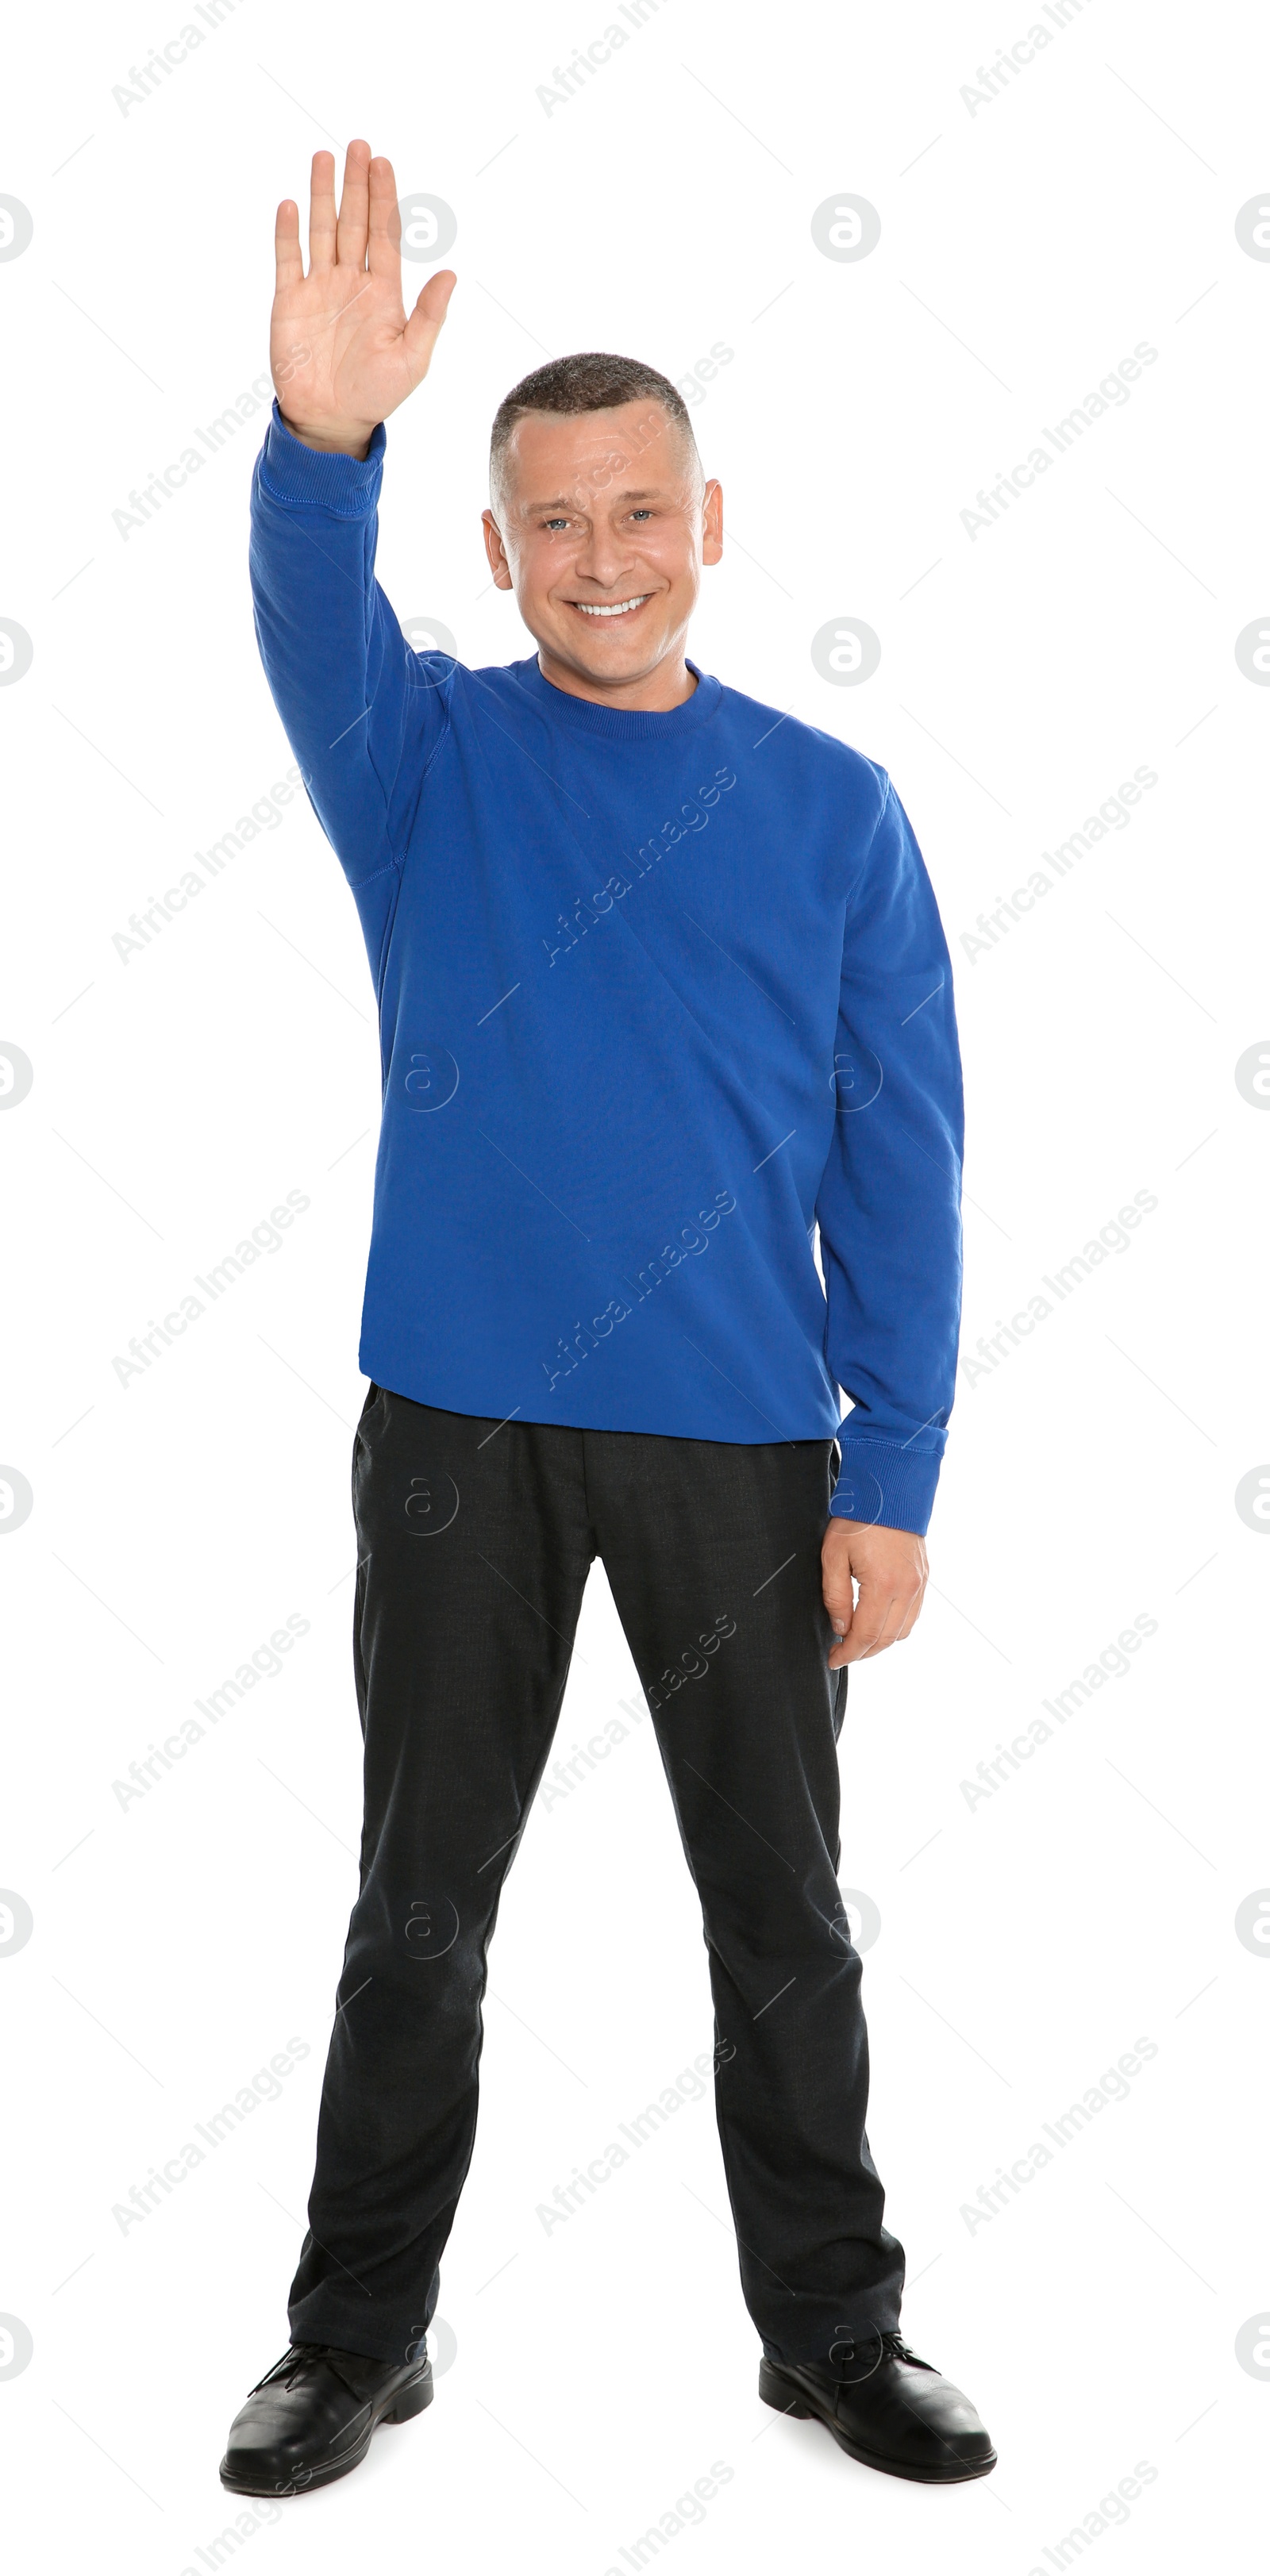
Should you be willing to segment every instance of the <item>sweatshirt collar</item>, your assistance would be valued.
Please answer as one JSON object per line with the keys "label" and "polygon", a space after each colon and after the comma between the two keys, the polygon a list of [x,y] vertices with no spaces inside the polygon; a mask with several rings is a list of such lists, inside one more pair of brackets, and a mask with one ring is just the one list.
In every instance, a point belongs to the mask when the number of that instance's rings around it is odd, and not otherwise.
{"label": "sweatshirt collar", "polygon": [[511,666],[514,677],[550,722],[560,724],[576,732],[614,741],[661,742],[670,748],[715,715],[722,696],[721,683],[712,676],[703,674],[687,655],[685,664],[698,683],[691,696],[678,707],[665,711],[628,710],[605,705],[564,692],[544,677],[535,654]]}

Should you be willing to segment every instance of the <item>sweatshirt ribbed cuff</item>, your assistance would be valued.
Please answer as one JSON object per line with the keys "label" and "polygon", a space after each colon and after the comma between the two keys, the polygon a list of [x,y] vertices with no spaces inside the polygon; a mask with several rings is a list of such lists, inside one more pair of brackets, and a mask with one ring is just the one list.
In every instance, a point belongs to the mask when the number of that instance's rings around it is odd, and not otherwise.
{"label": "sweatshirt ribbed cuff", "polygon": [[841,1469],[830,1504],[831,1515],[925,1535],[928,1528],[943,1457],[873,1439],[851,1438],[840,1433]]}
{"label": "sweatshirt ribbed cuff", "polygon": [[320,507],[349,520],[369,516],[378,499],[386,440],[386,427],[381,421],[373,432],[368,455],[364,461],[344,453],[315,450],[293,436],[283,422],[276,397],[258,466],[262,484],[271,497],[284,505]]}

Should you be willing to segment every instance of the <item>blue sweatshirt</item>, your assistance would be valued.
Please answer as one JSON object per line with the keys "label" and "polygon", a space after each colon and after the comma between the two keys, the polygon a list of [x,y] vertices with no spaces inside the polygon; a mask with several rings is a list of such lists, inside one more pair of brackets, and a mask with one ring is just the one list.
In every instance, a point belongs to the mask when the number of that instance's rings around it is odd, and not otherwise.
{"label": "blue sweatshirt", "polygon": [[380,1012],[383,1104],[359,1359],[364,1376],[417,1401],[477,1416],[748,1444],[839,1436],[834,1513],[922,1533],[928,1525],[953,1397],[960,1305],[961,1081],[949,956],[933,892],[909,823],[885,770],[839,741],[698,671],[693,695],[671,712],[629,712],[568,695],[543,678],[535,658],[479,670],[409,647],[374,574],[384,426],[365,461],[312,450],[288,434],[276,406],[253,477],[251,558],[256,630],[267,679],[318,819],[346,874],[360,917]]}

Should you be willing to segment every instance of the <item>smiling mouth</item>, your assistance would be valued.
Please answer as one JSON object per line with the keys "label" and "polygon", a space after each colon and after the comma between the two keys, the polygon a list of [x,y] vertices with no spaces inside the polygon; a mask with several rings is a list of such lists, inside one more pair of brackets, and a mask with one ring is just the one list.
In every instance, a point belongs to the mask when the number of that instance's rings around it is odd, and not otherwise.
{"label": "smiling mouth", "polygon": [[642,594],[611,605],[591,604],[574,601],[567,603],[580,613],[592,620],[613,620],[627,617],[637,612],[653,594]]}

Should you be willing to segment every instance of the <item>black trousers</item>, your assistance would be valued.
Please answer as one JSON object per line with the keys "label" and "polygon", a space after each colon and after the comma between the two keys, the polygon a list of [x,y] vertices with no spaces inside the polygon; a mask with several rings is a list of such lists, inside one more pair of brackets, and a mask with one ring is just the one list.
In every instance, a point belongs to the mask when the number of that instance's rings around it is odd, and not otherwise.
{"label": "black trousers", "polygon": [[897,2325],[905,2257],[883,2222],[883,2191],[865,2136],[868,2064],[860,1969],[840,1897],[838,1739],[846,1707],[846,1668],[830,1674],[819,1559],[835,1465],[831,1439],[751,1446],[480,1419],[419,1404],[371,1385],[355,1438],[352,1487],[359,1553],[353,1653],[365,1753],[360,1893],[352,1914],[321,2103],[309,2225],[289,2302],[291,2335],[393,2360],[405,2357],[434,2315],[441,2257],[473,2153],[488,1946],[502,1886],[550,1753],[589,1565],[601,1557],[650,1709],[689,1868],[700,1898],[713,1997],[716,2110],[746,2303],[770,2357],[825,2360],[836,2338]]}

